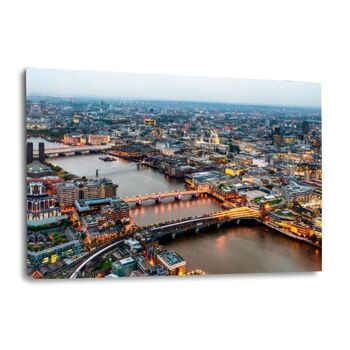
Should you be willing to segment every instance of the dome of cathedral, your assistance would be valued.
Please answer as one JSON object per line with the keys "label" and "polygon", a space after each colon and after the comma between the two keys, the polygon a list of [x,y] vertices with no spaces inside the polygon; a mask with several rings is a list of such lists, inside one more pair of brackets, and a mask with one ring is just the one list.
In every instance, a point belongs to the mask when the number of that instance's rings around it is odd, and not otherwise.
{"label": "dome of cathedral", "polygon": [[220,142],[220,140],[218,134],[214,131],[212,131],[210,136],[209,139],[209,143],[214,144],[219,144]]}

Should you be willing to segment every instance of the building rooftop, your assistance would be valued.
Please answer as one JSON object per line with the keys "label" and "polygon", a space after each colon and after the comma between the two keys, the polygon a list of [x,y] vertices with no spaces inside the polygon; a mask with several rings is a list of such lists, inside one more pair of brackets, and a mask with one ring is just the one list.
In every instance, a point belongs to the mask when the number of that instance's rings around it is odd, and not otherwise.
{"label": "building rooftop", "polygon": [[163,258],[166,263],[171,266],[175,265],[184,261],[184,259],[179,255],[175,252],[171,250],[165,250],[161,252],[160,251],[159,255],[162,259]]}
{"label": "building rooftop", "polygon": [[121,199],[119,198],[105,197],[107,198],[80,199],[75,201],[75,206],[79,212],[89,211],[91,205],[110,205],[112,206],[114,210],[125,209],[129,208],[128,204]]}
{"label": "building rooftop", "polygon": [[31,163],[27,164],[26,169],[28,175],[29,173],[31,177],[39,176],[40,178],[40,174],[47,175],[53,172],[50,167],[36,160],[35,160]]}
{"label": "building rooftop", "polygon": [[215,170],[210,170],[212,171],[207,171],[199,172],[188,175],[187,176],[187,177],[191,178],[195,181],[200,183],[216,181],[222,180],[226,180],[230,179],[230,177],[220,172]]}
{"label": "building rooftop", "polygon": [[119,263],[124,266],[125,265],[127,265],[135,262],[135,259],[133,257],[130,257],[126,258],[119,260]]}

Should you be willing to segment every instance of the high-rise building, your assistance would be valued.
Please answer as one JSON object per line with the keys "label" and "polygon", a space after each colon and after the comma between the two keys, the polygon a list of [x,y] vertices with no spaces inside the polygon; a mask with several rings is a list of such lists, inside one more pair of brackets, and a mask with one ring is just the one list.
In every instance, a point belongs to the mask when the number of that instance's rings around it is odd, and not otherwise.
{"label": "high-rise building", "polygon": [[27,164],[32,163],[33,161],[33,143],[31,142],[27,142]]}
{"label": "high-rise building", "polygon": [[275,127],[273,131],[272,137],[273,137],[274,144],[278,145],[281,144],[282,140],[281,130],[280,127]]}
{"label": "high-rise building", "polygon": [[308,134],[310,130],[309,122],[307,121],[303,121],[302,124],[302,131],[304,135]]}
{"label": "high-rise building", "polygon": [[44,142],[39,142],[39,161],[42,163],[46,162],[45,161],[45,146]]}

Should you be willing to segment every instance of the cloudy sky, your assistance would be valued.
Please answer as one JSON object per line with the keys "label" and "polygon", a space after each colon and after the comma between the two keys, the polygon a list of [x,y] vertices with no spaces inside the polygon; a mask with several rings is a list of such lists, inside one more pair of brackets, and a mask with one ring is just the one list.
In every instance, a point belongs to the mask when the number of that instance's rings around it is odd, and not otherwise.
{"label": "cloudy sky", "polygon": [[320,107],[321,101],[321,85],[317,83],[312,83],[285,81],[251,80],[220,78],[194,77],[163,75],[120,73],[65,70],[59,70],[28,68],[26,72],[27,96],[39,95],[52,96],[113,98],[128,99],[148,99],[171,100],[198,101],[233,103],[244,103],[295,106]]}

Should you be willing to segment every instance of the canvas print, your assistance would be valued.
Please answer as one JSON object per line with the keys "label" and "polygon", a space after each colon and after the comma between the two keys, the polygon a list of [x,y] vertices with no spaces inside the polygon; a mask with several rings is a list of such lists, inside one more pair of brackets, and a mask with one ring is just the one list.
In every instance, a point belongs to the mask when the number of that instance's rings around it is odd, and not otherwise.
{"label": "canvas print", "polygon": [[62,279],[179,276],[250,273],[276,273],[320,271],[322,264],[322,139],[320,83],[316,83],[102,72],[59,70],[28,68],[26,72],[26,97],[25,114],[26,136],[26,234],[26,261],[28,276],[38,279]]}

